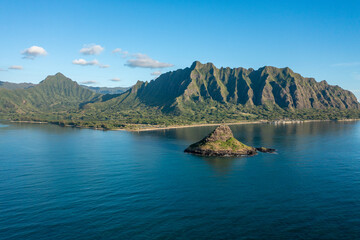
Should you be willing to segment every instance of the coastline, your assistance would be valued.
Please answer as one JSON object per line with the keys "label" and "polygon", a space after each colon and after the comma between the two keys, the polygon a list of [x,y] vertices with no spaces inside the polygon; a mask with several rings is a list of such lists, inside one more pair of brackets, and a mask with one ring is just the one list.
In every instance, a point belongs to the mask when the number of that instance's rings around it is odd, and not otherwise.
{"label": "coastline", "polygon": [[184,128],[198,127],[213,126],[218,126],[223,124],[226,125],[233,125],[254,124],[272,124],[276,125],[291,124],[298,124],[310,122],[327,122],[332,121],[341,122],[345,122],[360,121],[360,119],[342,119],[340,120],[283,120],[271,121],[267,120],[251,121],[236,122],[228,123],[208,123],[200,124],[182,125],[178,125],[163,127],[151,127],[140,129],[111,129],[111,130],[115,131],[119,131],[140,132],[153,131],[162,130],[166,130]]}
{"label": "coastline", "polygon": [[50,124],[57,125],[61,127],[70,127],[74,128],[87,129],[107,131],[117,131],[140,132],[153,131],[166,130],[177,129],[181,128],[204,127],[209,126],[230,125],[258,124],[270,124],[274,125],[295,124],[300,124],[310,122],[327,122],[331,121],[340,122],[347,122],[360,121],[360,119],[342,119],[338,120],[271,120],[245,121],[225,123],[207,123],[180,125],[160,126],[158,127],[154,125],[153,126],[149,126],[142,128],[131,128],[134,127],[140,127],[135,125],[130,125],[130,127],[111,129],[98,128],[69,125],[65,125],[63,126],[49,122],[39,121],[17,121],[11,120],[8,122],[17,123],[43,124]]}
{"label": "coastline", "polygon": [[10,120],[10,122],[19,123],[24,123],[39,124],[48,124],[49,122],[34,121],[18,121]]}
{"label": "coastline", "polygon": [[247,122],[247,121],[242,122],[226,123],[206,123],[200,124],[180,125],[175,125],[164,127],[149,127],[141,129],[112,129],[115,131],[124,130],[132,132],[144,132],[149,131],[166,130],[173,129],[186,128],[197,127],[214,126],[218,126],[223,124],[228,125],[234,125],[251,124],[255,124],[268,123],[268,121],[264,120],[260,120],[258,121],[251,121]]}

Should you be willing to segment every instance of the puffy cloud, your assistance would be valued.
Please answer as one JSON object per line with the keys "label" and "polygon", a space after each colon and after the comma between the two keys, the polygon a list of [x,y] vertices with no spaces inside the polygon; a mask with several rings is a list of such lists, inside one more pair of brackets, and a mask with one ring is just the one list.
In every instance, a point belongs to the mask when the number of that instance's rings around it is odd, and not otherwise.
{"label": "puffy cloud", "polygon": [[76,59],[72,61],[73,64],[83,66],[98,66],[100,68],[108,68],[111,66],[109,65],[102,64],[97,60],[95,59],[91,61],[88,61],[84,59],[79,58],[81,59]]}
{"label": "puffy cloud", "polygon": [[44,48],[37,46],[31,46],[31,47],[26,49],[22,51],[23,58],[28,59],[33,59],[38,56],[44,56],[48,54]]}
{"label": "puffy cloud", "polygon": [[137,67],[146,68],[165,68],[174,66],[173,64],[158,62],[160,61],[155,60],[144,54],[140,54],[140,53],[138,54],[134,54],[132,59],[127,60],[127,64],[126,62],[125,66],[133,67],[133,68]]}
{"label": "puffy cloud", "polygon": [[22,70],[23,68],[23,67],[18,65],[15,65],[11,66],[7,69],[16,70]]}
{"label": "puffy cloud", "polygon": [[128,51],[124,51],[120,48],[115,48],[112,52],[112,53],[117,54],[123,55],[121,56],[124,58],[126,58],[129,54],[129,52]]}
{"label": "puffy cloud", "polygon": [[81,53],[85,55],[97,55],[101,53],[104,49],[102,46],[93,44],[91,45],[86,45],[80,50],[80,54]]}
{"label": "puffy cloud", "polygon": [[81,82],[81,84],[89,85],[97,83],[96,81],[85,81]]}
{"label": "puffy cloud", "polygon": [[95,65],[99,65],[99,62],[95,59],[91,61],[87,61],[84,59],[76,59],[72,61],[73,64],[78,65],[84,66]]}
{"label": "puffy cloud", "polygon": [[110,81],[117,82],[121,81],[121,79],[117,78],[113,78],[111,79],[110,80]]}
{"label": "puffy cloud", "polygon": [[161,75],[161,71],[154,71],[156,72],[152,72],[151,75],[153,76],[157,76]]}

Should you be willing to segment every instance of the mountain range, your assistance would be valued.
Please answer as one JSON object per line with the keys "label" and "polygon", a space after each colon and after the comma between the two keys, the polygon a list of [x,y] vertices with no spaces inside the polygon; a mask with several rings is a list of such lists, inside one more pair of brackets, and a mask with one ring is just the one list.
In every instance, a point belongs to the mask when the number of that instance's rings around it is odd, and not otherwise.
{"label": "mountain range", "polygon": [[35,86],[35,84],[31,83],[15,83],[0,81],[0,88],[9,89],[9,90],[20,89],[25,89]]}
{"label": "mountain range", "polygon": [[[131,88],[132,87],[95,87],[91,86],[81,85],[81,87],[83,87],[93,91],[97,93],[104,94],[119,94],[124,92]],[[0,88],[12,90],[17,89],[25,89],[36,86],[38,84],[28,83],[14,83],[10,82],[0,81]]]}
{"label": "mountain range", "polygon": [[357,100],[354,94],[337,86],[331,86],[325,81],[317,82],[312,78],[304,78],[299,74],[295,73],[289,68],[278,68],[266,66],[257,70],[241,68],[216,68],[212,63],[202,64],[196,60],[191,67],[163,74],[156,79],[150,82],[138,82],[132,89],[113,101],[121,105],[122,102],[134,102],[134,98],[145,105],[161,108],[164,112],[180,111],[187,110],[188,106],[192,104],[196,104],[208,101],[226,105],[241,105],[250,107],[255,106],[276,106],[285,109],[306,109],[310,108],[323,109],[327,108],[350,109],[359,109],[360,105]]}
{"label": "mountain range", "polygon": [[[77,121],[113,121],[149,124],[224,121],[258,119],[301,118],[310,119],[339,117],[343,118],[358,117],[360,105],[353,93],[338,86],[329,85],[326,81],[317,82],[312,78],[306,78],[288,68],[279,68],[267,66],[258,69],[234,68],[217,68],[211,63],[202,64],[196,60],[190,67],[162,74],[156,79],[149,82],[138,81],[135,85],[128,89],[124,88],[113,89],[88,87],[80,85],[60,73],[48,77],[37,85],[25,85],[21,87],[12,86],[7,89],[0,87],[0,115],[11,118],[29,116],[35,119],[51,119]],[[321,113],[329,115],[319,117]]]}
{"label": "mountain range", "polygon": [[120,94],[124,92],[125,92],[131,88],[132,87],[95,87],[83,85],[80,85],[83,87],[93,91],[100,94]]}

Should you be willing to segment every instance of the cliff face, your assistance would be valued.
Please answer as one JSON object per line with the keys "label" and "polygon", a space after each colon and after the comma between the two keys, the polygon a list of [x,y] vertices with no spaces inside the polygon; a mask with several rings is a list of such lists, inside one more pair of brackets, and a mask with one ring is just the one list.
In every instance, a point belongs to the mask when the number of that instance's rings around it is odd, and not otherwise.
{"label": "cliff face", "polygon": [[155,80],[148,83],[144,83],[135,94],[139,101],[147,105],[160,107],[165,112],[170,112],[174,110],[182,110],[193,103],[206,102],[212,101],[222,104],[240,104],[246,106],[277,106],[284,109],[306,109],[310,108],[323,109],[327,108],[348,109],[360,109],[360,106],[355,96],[349,91],[343,89],[338,86],[329,85],[326,81],[317,82],[312,78],[305,78],[288,68],[278,68],[266,66],[257,70],[241,68],[216,68],[212,63],[202,64],[199,62],[194,62],[191,67],[163,74]]}
{"label": "cliff face", "polygon": [[200,141],[189,146],[185,151],[186,152],[206,156],[233,156],[252,155],[256,155],[256,149],[252,147],[246,145],[242,143],[235,139],[231,130],[228,126],[222,125],[218,127],[211,133],[206,137]]}

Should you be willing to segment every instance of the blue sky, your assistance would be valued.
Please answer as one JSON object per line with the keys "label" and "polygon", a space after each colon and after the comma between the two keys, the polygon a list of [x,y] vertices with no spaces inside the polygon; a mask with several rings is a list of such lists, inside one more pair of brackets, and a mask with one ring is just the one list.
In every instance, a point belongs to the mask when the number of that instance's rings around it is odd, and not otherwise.
{"label": "blue sky", "polygon": [[[0,81],[21,82],[39,82],[49,75],[60,72],[78,82],[88,82],[95,86],[130,86],[138,80],[150,80],[156,77],[150,73],[164,72],[190,66],[193,61],[212,62],[217,66],[257,68],[267,65],[279,67],[289,67],[304,76],[327,81],[353,91],[360,97],[360,1],[182,1],[34,1],[0,0],[0,44],[1,48],[0,65]],[[42,49],[30,49],[35,45]]]}

